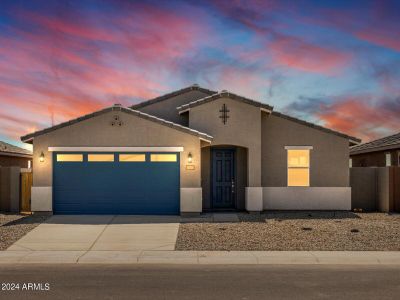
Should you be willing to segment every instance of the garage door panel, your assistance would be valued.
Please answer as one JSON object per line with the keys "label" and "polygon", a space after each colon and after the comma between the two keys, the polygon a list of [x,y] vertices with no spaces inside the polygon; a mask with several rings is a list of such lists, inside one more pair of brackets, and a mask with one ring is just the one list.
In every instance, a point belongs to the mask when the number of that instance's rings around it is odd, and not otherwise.
{"label": "garage door panel", "polygon": [[54,163],[53,187],[54,191],[54,213],[65,214],[72,213],[93,214],[179,214],[179,161],[166,163],[145,161],[147,162],[88,162],[86,158],[82,163],[70,162]]}

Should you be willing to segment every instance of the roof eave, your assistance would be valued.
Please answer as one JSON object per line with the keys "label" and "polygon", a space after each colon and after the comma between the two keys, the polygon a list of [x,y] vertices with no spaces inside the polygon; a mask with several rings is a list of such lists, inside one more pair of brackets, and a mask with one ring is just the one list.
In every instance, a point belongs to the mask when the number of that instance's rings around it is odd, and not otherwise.
{"label": "roof eave", "polygon": [[157,117],[152,115],[135,110],[130,108],[126,108],[119,105],[114,105],[116,106],[109,107],[81,117],[59,124],[55,126],[38,131],[21,137],[21,141],[28,143],[31,143],[35,137],[69,126],[91,118],[104,113],[111,111],[121,111],[132,114],[137,116],[160,124],[164,126],[172,128],[195,136],[202,137],[209,139],[213,139],[213,137],[205,133],[186,127],[182,125],[171,122]]}
{"label": "roof eave", "polygon": [[400,144],[394,144],[392,145],[384,146],[371,148],[358,150],[354,150],[350,149],[350,155],[366,154],[368,153],[384,151],[389,150],[398,149],[396,148],[400,149]]}
{"label": "roof eave", "polygon": [[17,157],[28,158],[32,158],[32,154],[15,153],[13,152],[0,152],[0,156],[8,156]]}
{"label": "roof eave", "polygon": [[199,86],[199,85],[195,84],[188,87],[175,91],[147,100],[141,102],[131,106],[128,108],[135,109],[139,109],[147,106],[153,104],[166,100],[170,99],[170,98],[178,96],[191,91],[199,91],[209,95],[212,95],[217,93],[217,91],[210,90]]}
{"label": "roof eave", "polygon": [[194,107],[205,104],[211,101],[223,98],[225,97],[233,100],[237,100],[250,105],[257,107],[266,112],[271,113],[273,109],[273,107],[267,104],[254,100],[247,98],[228,92],[220,92],[191,102],[177,107],[175,108],[178,110],[179,114],[181,114],[189,110]]}

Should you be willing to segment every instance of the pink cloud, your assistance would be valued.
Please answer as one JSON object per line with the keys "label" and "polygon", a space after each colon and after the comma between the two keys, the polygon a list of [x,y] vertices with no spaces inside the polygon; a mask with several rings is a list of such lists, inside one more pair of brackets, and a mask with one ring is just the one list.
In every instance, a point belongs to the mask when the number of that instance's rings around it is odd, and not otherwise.
{"label": "pink cloud", "polygon": [[285,36],[281,36],[269,43],[267,51],[271,51],[274,64],[281,65],[303,71],[328,75],[333,75],[343,70],[350,63],[352,56],[348,53],[319,46],[306,42],[297,38]]}
{"label": "pink cloud", "polygon": [[[36,129],[51,125],[52,118],[58,123],[97,110],[115,103],[132,104],[132,99],[145,99],[155,97],[168,88],[162,83],[169,78],[169,70],[175,67],[175,61],[193,50],[197,46],[198,40],[206,30],[204,24],[197,24],[192,16],[183,16],[171,11],[162,11],[157,8],[141,5],[136,8],[141,12],[133,15],[130,9],[123,13],[119,19],[108,19],[107,28],[100,27],[95,23],[79,18],[54,17],[26,12],[22,12],[18,15],[35,30],[25,30],[18,28],[12,28],[12,35],[0,37],[0,55],[2,62],[0,69],[2,76],[0,83],[0,102],[5,109],[13,107],[13,120],[0,116],[1,129],[0,134],[10,136],[15,139]],[[27,123],[27,116],[33,121]]]}
{"label": "pink cloud", "polygon": [[321,105],[320,111],[315,115],[324,122],[327,127],[350,134],[363,139],[363,141],[367,141],[378,138],[382,136],[381,130],[385,128],[385,131],[394,133],[399,131],[399,127],[398,116],[400,112],[399,99],[380,99],[373,103],[370,96],[347,96],[334,103],[325,105]]}
{"label": "pink cloud", "polygon": [[371,28],[366,29],[362,31],[359,31],[354,33],[357,38],[367,41],[374,44],[398,51],[400,52],[400,33],[399,35],[400,25],[399,28],[396,32],[390,32],[386,30],[382,30]]}

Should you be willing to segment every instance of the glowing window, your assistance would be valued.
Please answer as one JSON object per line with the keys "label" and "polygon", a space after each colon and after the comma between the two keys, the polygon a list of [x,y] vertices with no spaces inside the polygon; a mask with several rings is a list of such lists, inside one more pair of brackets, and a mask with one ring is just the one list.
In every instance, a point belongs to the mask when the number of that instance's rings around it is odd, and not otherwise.
{"label": "glowing window", "polygon": [[119,161],[122,162],[144,162],[146,161],[145,154],[119,154]]}
{"label": "glowing window", "polygon": [[309,177],[309,165],[310,149],[295,149],[297,150],[288,149],[288,186],[310,186]]}
{"label": "glowing window", "polygon": [[114,160],[114,154],[89,154],[88,157],[88,161],[91,162],[113,162]]}
{"label": "glowing window", "polygon": [[57,162],[83,162],[83,155],[81,154],[57,154]]}
{"label": "glowing window", "polygon": [[177,160],[177,155],[175,154],[151,154],[151,162],[176,162]]}

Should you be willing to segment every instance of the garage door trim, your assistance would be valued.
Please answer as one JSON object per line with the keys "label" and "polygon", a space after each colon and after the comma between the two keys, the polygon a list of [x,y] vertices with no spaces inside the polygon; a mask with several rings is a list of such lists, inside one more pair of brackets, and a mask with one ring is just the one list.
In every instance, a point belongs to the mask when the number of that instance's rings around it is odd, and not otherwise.
{"label": "garage door trim", "polygon": [[[162,165],[167,166],[165,165],[171,163],[179,169],[173,172],[177,172],[176,182],[176,186],[177,190],[176,198],[169,198],[172,199],[177,199],[171,203],[171,207],[170,205],[163,213],[159,206],[161,202],[157,201],[153,202],[151,201],[152,204],[148,205],[147,209],[142,210],[143,203],[148,202],[137,202],[134,197],[130,207],[128,211],[120,212],[124,209],[123,206],[115,209],[115,212],[110,212],[113,214],[169,214],[179,214],[180,192],[179,194],[180,182],[180,156],[179,152],[174,152],[177,156],[177,160],[174,162],[152,162],[150,158],[151,154],[166,154],[172,152],[167,152],[153,151],[144,153],[142,152],[127,152],[123,151],[119,152],[104,152],[102,153],[113,154],[114,156],[114,162],[94,162],[92,163],[88,161],[88,155],[92,152],[82,152],[78,151],[70,152],[60,152],[56,151],[58,152],[53,152],[53,167],[59,164],[68,164],[71,166],[73,164],[78,166],[83,164],[87,164],[91,165],[100,164],[104,166],[111,165],[115,166],[115,164],[122,164],[126,166],[131,165],[135,165],[154,164],[154,166],[159,165],[163,169]],[[122,162],[118,159],[120,154],[145,154],[146,158],[145,162]],[[58,154],[82,154],[84,159],[80,162],[58,162],[56,158]],[[56,213],[66,214],[70,214],[71,212],[59,210],[57,212],[56,205],[57,199],[56,184],[54,176],[56,175],[56,170],[54,167],[53,172],[53,211]],[[89,211],[88,207],[83,203],[81,207],[78,202],[78,206],[76,210],[76,214],[89,214],[96,213],[104,214],[104,210],[100,209],[102,208]],[[137,197],[139,198],[144,194],[139,193]],[[149,199],[164,199],[162,198],[154,198],[150,197]],[[120,176],[122,174],[117,172],[116,176]],[[121,197],[118,199],[131,199],[127,198]],[[157,171],[157,173],[152,174],[164,174]],[[170,210],[177,205],[176,209]],[[123,204],[124,201],[120,202]],[[97,154],[100,152],[96,152]]]}
{"label": "garage door trim", "polygon": [[147,146],[141,147],[52,147],[54,146],[48,147],[48,152],[183,152],[185,148],[180,146],[174,147],[145,147]]}

